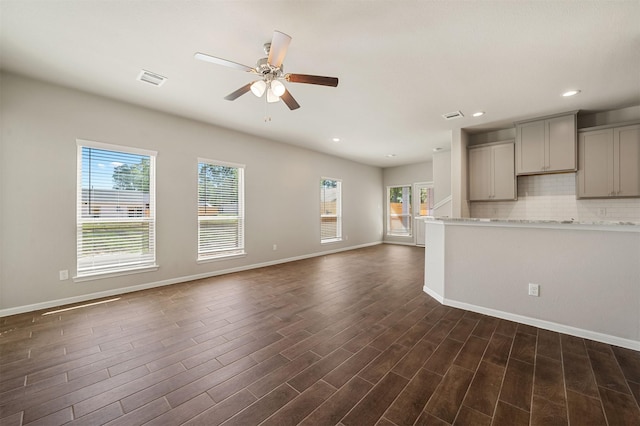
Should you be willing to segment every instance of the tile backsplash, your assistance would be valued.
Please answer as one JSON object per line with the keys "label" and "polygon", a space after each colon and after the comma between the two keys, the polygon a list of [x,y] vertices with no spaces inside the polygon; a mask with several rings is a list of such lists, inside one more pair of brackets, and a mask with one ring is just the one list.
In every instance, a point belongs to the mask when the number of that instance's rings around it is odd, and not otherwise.
{"label": "tile backsplash", "polygon": [[518,201],[486,202],[470,202],[470,212],[472,217],[481,218],[515,219],[532,220],[566,220],[589,221],[624,221],[640,223],[640,198],[620,199],[598,199],[580,200],[576,199],[576,180],[575,173],[525,176],[518,177],[517,187]]}

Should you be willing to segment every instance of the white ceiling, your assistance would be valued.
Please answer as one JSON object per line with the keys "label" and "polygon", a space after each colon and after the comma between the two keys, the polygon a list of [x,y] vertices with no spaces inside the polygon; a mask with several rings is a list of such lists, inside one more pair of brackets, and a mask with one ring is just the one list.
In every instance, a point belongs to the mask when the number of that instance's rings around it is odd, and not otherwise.
{"label": "white ceiling", "polygon": [[[600,111],[640,104],[640,1],[411,1],[407,0],[337,1],[286,1],[0,0],[0,67],[5,70],[237,130],[382,167],[414,163],[430,159],[434,147],[448,147],[452,128],[497,128],[511,125],[511,121],[572,110]],[[301,108],[290,112],[282,102],[268,106],[272,122],[264,123],[265,102],[249,93],[230,103],[222,98],[251,80],[250,74],[193,59],[194,52],[202,52],[252,66],[263,55],[262,45],[271,39],[274,28],[293,36],[284,64],[286,72],[340,77],[338,88],[286,83]],[[135,80],[142,68],[169,77],[161,88]],[[466,117],[446,122],[440,115],[460,109]],[[561,93],[576,87],[583,92],[572,98],[562,98]],[[475,111],[487,111],[483,118],[470,117]]]}

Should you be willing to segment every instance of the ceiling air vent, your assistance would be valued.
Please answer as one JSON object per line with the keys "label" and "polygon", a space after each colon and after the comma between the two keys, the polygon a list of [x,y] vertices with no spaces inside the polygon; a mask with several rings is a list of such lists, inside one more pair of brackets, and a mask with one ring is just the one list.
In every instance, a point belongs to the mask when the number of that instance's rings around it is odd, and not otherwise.
{"label": "ceiling air vent", "polygon": [[441,116],[447,120],[451,120],[464,117],[464,116],[461,111],[454,111],[456,112],[452,112],[444,114]]}
{"label": "ceiling air vent", "polygon": [[154,73],[144,70],[142,70],[138,76],[137,80],[151,84],[155,86],[161,86],[167,79],[167,78],[158,74]]}

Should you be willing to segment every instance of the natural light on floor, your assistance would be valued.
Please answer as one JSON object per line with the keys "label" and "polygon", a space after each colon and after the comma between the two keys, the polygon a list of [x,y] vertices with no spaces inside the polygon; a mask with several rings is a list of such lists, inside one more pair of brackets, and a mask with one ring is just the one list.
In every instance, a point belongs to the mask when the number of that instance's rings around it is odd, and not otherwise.
{"label": "natural light on floor", "polygon": [[46,312],[41,315],[44,316],[59,313],[77,309],[106,303],[120,300],[120,297],[116,298],[95,302],[71,307],[52,311]]}

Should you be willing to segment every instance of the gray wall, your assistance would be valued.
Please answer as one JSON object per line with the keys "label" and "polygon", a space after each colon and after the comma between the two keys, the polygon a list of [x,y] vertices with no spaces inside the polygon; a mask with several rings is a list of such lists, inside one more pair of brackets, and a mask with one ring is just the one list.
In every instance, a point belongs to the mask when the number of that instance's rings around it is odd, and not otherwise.
{"label": "gray wall", "polygon": [[387,219],[386,221],[387,209],[386,188],[389,186],[410,185],[413,187],[413,183],[426,182],[431,182],[433,179],[433,163],[429,161],[409,165],[392,167],[383,169],[383,205],[384,217],[383,221],[384,233],[384,241],[390,243],[415,244],[415,221],[413,222],[412,237],[392,236],[386,235]]}
{"label": "gray wall", "polygon": [[[87,299],[90,295],[115,294],[119,291],[170,283],[240,269],[381,242],[383,233],[383,183],[381,169],[279,143],[10,74],[0,74],[1,106],[0,190],[1,208],[0,314],[55,305],[64,302]],[[157,271],[76,283],[72,280],[59,281],[57,271],[67,269],[73,277],[76,266],[76,205],[77,155],[76,138],[157,151]],[[197,157],[246,164],[246,258],[197,264],[197,169]],[[319,180],[323,176],[341,179],[343,183],[343,234],[348,240],[331,244],[320,245],[319,200]]]}
{"label": "gray wall", "polygon": [[[425,290],[448,305],[483,313],[557,331],[638,350],[640,346],[640,262],[640,233],[637,226],[594,226],[537,224],[529,225],[463,222],[428,222],[427,231]],[[528,283],[540,284],[540,297],[528,296]]]}
{"label": "gray wall", "polygon": [[450,150],[434,153],[433,158],[433,172],[435,208],[434,216],[439,217],[452,217],[452,204],[451,200],[452,192],[452,155]]}

